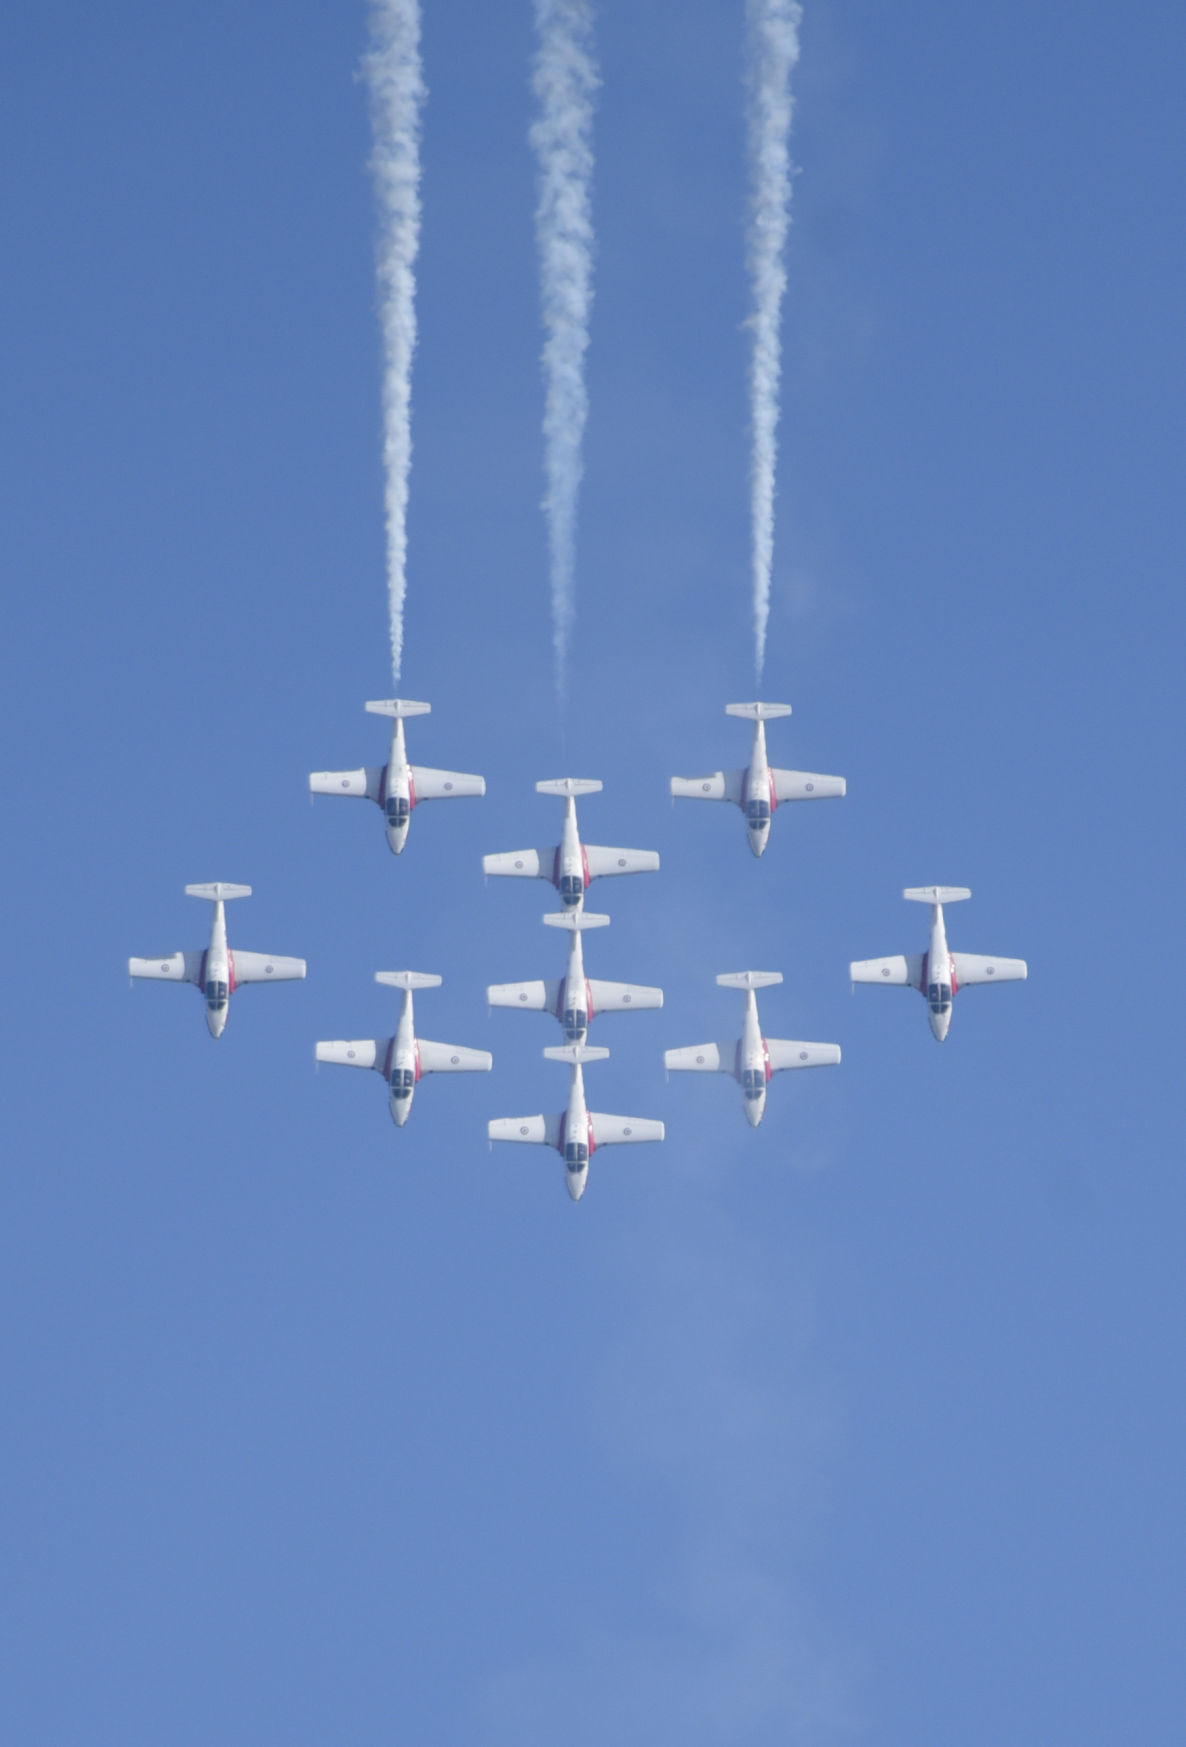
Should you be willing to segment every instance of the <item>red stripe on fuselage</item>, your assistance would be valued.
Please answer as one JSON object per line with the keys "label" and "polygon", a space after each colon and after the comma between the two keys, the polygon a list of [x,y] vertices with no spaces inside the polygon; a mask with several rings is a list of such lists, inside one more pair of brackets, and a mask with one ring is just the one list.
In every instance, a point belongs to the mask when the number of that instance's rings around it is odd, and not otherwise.
{"label": "red stripe on fuselage", "polygon": [[776,810],[779,803],[776,793],[775,781],[773,771],[768,768],[769,797],[772,814],[774,810]]}
{"label": "red stripe on fuselage", "polygon": [[590,883],[590,877],[585,846],[581,842],[580,849],[584,887],[587,888]]}
{"label": "red stripe on fuselage", "polygon": [[766,1082],[769,1082],[772,1076],[768,1047],[765,1039],[763,1036],[761,1040]]}
{"label": "red stripe on fuselage", "polygon": [[415,1082],[418,1083],[421,1073],[419,1043],[418,1039],[414,1039]]}
{"label": "red stripe on fuselage", "polygon": [[236,980],[234,964],[234,953],[228,948],[227,954],[228,962],[228,995],[234,992],[236,987]]}

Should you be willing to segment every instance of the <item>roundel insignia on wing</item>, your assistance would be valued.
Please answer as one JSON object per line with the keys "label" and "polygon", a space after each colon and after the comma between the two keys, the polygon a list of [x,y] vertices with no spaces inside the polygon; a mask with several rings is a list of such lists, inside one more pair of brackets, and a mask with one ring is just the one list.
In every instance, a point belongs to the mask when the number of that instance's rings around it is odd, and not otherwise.
{"label": "roundel insignia on wing", "polygon": [[451,792],[454,786],[451,781],[447,781],[443,785],[445,792]]}
{"label": "roundel insignia on wing", "polygon": [[630,1004],[632,999],[631,994],[624,994],[622,998],[624,1004]]}
{"label": "roundel insignia on wing", "polygon": [[995,966],[990,965],[986,967],[986,974],[990,976],[995,975]]}
{"label": "roundel insignia on wing", "polygon": [[514,864],[516,869],[522,869],[524,864],[522,860],[516,860]]}
{"label": "roundel insignia on wing", "polygon": [[888,967],[883,967],[881,973],[883,977],[889,977],[890,971]]}
{"label": "roundel insignia on wing", "polygon": [[626,864],[626,860],[623,856],[618,859],[618,866],[621,868],[625,868]]}
{"label": "roundel insignia on wing", "polygon": [[698,1055],[696,1058],[697,1065],[703,1065],[705,1059],[703,1055]]}
{"label": "roundel insignia on wing", "polygon": [[528,998],[526,992],[522,992],[518,997],[521,1002],[526,1002]]}
{"label": "roundel insignia on wing", "polygon": [[356,1053],[353,1049],[347,1050],[347,1058],[351,1060],[355,1059]]}
{"label": "roundel insignia on wing", "polygon": [[451,1065],[458,1065],[460,1057],[456,1054],[455,1054],[450,1057]]}
{"label": "roundel insignia on wing", "polygon": [[265,966],[265,974],[269,975],[273,974],[274,966],[270,964]]}
{"label": "roundel insignia on wing", "polygon": [[350,783],[349,779],[343,779],[340,786],[344,789],[348,789],[350,787]]}
{"label": "roundel insignia on wing", "polygon": [[627,1137],[632,1136],[632,1129],[629,1125],[623,1127],[623,1135]]}
{"label": "roundel insignia on wing", "polygon": [[526,1136],[528,1133],[528,1129],[527,1125],[522,1125],[520,1128],[520,1134]]}
{"label": "roundel insignia on wing", "polygon": [[799,1059],[805,1063],[808,1059],[808,1052],[801,1050]]}
{"label": "roundel insignia on wing", "polygon": [[814,792],[814,783],[808,782],[805,786],[806,792],[810,793]]}
{"label": "roundel insignia on wing", "polygon": [[710,791],[711,785],[708,781],[701,784],[703,793],[707,793]]}

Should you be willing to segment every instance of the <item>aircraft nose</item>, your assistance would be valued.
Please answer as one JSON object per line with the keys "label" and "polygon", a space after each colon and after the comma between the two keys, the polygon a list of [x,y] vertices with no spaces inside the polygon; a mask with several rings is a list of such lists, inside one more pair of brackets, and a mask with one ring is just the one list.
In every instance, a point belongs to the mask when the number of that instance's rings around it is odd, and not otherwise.
{"label": "aircraft nose", "polygon": [[744,1107],[747,1120],[751,1127],[755,1128],[760,1124],[764,1110],[764,1098],[762,1099],[746,1100]]}
{"label": "aircraft nose", "polygon": [[398,1101],[390,1099],[390,1107],[393,1120],[396,1126],[402,1128],[405,1124],[410,1113],[411,1103],[411,1098],[409,1097]]}
{"label": "aircraft nose", "polygon": [[392,853],[400,856],[405,846],[409,827],[405,826],[395,830],[389,828],[387,832],[387,839]]}
{"label": "aircraft nose", "polygon": [[220,1037],[225,1029],[226,1019],[226,1011],[225,1006],[221,1009],[213,1010],[208,1007],[206,1016],[208,1028],[212,1037],[216,1039]]}
{"label": "aircraft nose", "polygon": [[581,1199],[585,1190],[587,1179],[587,1171],[577,1173],[577,1172],[566,1171],[566,1185],[571,1199],[576,1202]]}
{"label": "aircraft nose", "polygon": [[755,858],[760,858],[766,849],[768,840],[768,833],[749,830],[748,835],[750,849]]}
{"label": "aircraft nose", "polygon": [[930,1023],[933,1035],[937,1041],[942,1042],[946,1039],[950,1025],[951,1017],[950,1007],[945,1013],[930,1013]]}

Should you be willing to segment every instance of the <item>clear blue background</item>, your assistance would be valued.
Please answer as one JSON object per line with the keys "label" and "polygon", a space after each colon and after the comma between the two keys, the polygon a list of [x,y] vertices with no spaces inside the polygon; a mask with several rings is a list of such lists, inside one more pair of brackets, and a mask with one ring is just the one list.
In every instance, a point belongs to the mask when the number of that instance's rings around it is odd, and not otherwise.
{"label": "clear blue background", "polygon": [[[408,732],[413,759],[486,773],[485,801],[423,809],[397,864],[373,808],[305,800],[310,769],[382,761],[386,730],[361,705],[389,693],[368,146],[360,5],[68,3],[12,12],[3,77],[6,973],[0,1287],[5,1332],[0,1667],[5,1737],[26,1747],[284,1742],[980,1744],[1178,1742],[1183,1714],[1181,917],[1182,15],[1176,6],[811,3],[802,32],[770,664],[761,694],[796,706],[770,733],[775,762],[847,775],[844,803],[782,811],[759,864],[733,811],[667,804],[667,776],[743,762],[748,732],[721,709],[754,693],[749,620],[741,4],[603,0],[595,200],[598,247],[573,689],[561,722],[552,691],[542,490],[528,4],[430,0],[404,690],[435,708]],[[530,785],[565,772],[605,779],[581,812],[588,839],[660,849],[662,875],[594,888],[614,927],[588,940],[590,972],[664,985],[666,1009],[597,1027],[613,1058],[588,1073],[594,1107],[664,1117],[666,1145],[601,1155],[577,1209],[552,1154],[485,1147],[486,1117],[562,1106],[549,1022],[483,1010],[487,981],[561,973],[548,887],[481,882],[480,853],[554,841],[560,809]],[[949,921],[954,946],[1026,956],[1029,984],[960,1000],[942,1050],[916,997],[847,990],[849,958],[923,947],[927,916],[897,894],[932,880],[973,887]],[[840,1041],[843,1067],[778,1082],[756,1135],[728,1081],[663,1081],[662,1047],[732,1034],[741,1005],[712,975],[750,965],[787,974],[761,1006],[770,1033]],[[371,973],[407,965],[445,976],[417,1007],[425,1035],[493,1049],[493,1075],[425,1084],[398,1135],[374,1077],[313,1070],[313,1040],[391,1030],[398,1004]],[[306,984],[238,997],[216,1048],[193,992],[125,983],[126,955],[204,944],[209,916],[181,887],[214,877],[256,887],[229,915],[232,944],[308,957]]]}

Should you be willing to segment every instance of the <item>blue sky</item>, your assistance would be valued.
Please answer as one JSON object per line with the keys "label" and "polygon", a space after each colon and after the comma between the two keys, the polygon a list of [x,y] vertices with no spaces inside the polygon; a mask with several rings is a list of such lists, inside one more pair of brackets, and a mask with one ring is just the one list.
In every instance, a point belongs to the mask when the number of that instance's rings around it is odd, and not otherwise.
{"label": "blue sky", "polygon": [[[800,68],[768,696],[795,706],[770,732],[775,762],[847,775],[845,802],[781,812],[761,864],[729,811],[668,805],[667,776],[742,762],[747,732],[722,706],[754,694],[749,626],[741,5],[678,0],[600,6],[595,205],[598,245],[572,697],[559,719],[550,678],[527,4],[429,3],[405,681],[434,711],[408,729],[413,758],[487,775],[486,800],[423,811],[397,864],[373,809],[306,800],[308,770],[382,760],[385,730],[361,706],[389,689],[361,6],[68,4],[13,15],[6,60],[3,322],[9,946],[0,1279],[5,1341],[3,1713],[21,1743],[483,1742],[939,1743],[1177,1741],[1183,1704],[1181,957],[1182,305],[1180,13],[1170,6],[809,5]],[[594,1107],[664,1117],[666,1145],[599,1156],[575,1209],[551,1154],[485,1147],[486,1117],[562,1106],[546,1021],[484,1011],[486,982],[561,974],[564,942],[539,926],[549,888],[481,882],[481,852],[553,841],[560,810],[531,784],[566,772],[605,780],[581,813],[590,840],[660,849],[663,873],[594,890],[614,925],[586,941],[589,973],[663,984],[667,1006],[596,1030],[613,1055],[587,1075]],[[729,1034],[741,1005],[712,975],[748,965],[785,972],[761,1009],[770,1033],[840,1041],[843,1066],[776,1085],[756,1135],[728,1082],[663,1082],[662,1048]],[[916,997],[847,990],[849,958],[922,947],[926,916],[897,893],[934,880],[973,888],[949,919],[952,945],[1027,957],[1028,985],[961,999],[941,1050]],[[417,1006],[424,1034],[493,1050],[493,1075],[425,1085],[398,1135],[375,1078],[312,1069],[313,1040],[393,1028],[398,1002],[371,974],[408,965],[445,977]],[[125,984],[126,955],[203,944],[209,916],[181,887],[217,877],[256,888],[229,916],[232,944],[306,956],[306,984],[238,998],[216,1047],[192,992]]]}

